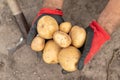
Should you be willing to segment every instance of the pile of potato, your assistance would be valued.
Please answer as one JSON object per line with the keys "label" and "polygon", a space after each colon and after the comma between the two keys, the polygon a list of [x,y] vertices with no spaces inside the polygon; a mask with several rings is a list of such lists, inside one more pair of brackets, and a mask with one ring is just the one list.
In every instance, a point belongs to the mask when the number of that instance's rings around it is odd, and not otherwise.
{"label": "pile of potato", "polygon": [[[69,72],[71,72],[77,70],[77,64],[80,58],[81,54],[81,52],[77,49],[81,47],[82,47],[85,41],[86,37],[86,32],[83,28],[78,26],[73,26],[72,28],[72,24],[69,22],[64,22],[59,25],[58,25],[57,21],[53,18],[49,16],[43,16],[43,17],[39,19],[37,26],[38,35],[34,38],[31,44],[31,46],[32,50],[37,51],[43,51],[43,59],[45,63],[51,64],[55,64],[59,63],[63,69]],[[47,40],[46,44],[45,41],[45,40]]]}

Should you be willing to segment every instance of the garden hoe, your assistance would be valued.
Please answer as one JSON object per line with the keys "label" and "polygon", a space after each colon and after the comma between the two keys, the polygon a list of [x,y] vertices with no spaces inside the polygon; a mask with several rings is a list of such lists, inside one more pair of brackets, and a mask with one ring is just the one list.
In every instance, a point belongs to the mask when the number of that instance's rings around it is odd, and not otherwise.
{"label": "garden hoe", "polygon": [[8,51],[9,53],[13,53],[18,49],[23,46],[26,42],[27,34],[29,30],[30,27],[28,25],[24,15],[19,5],[17,0],[7,0],[7,2],[12,12],[16,22],[21,33],[21,37],[20,38],[15,44],[16,45],[13,45],[9,47],[8,46]]}

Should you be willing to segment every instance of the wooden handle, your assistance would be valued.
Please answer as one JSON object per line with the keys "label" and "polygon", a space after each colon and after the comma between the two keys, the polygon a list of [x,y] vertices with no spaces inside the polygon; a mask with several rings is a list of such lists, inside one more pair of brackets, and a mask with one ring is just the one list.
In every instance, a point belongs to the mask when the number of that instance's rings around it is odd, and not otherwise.
{"label": "wooden handle", "polygon": [[7,0],[9,6],[14,16],[15,15],[22,13],[22,12],[19,5],[18,4],[17,0]]}
{"label": "wooden handle", "polygon": [[30,28],[28,25],[24,15],[17,1],[18,0],[7,0],[9,6],[12,12],[14,17],[15,17],[15,19],[18,25],[18,27],[20,30],[24,38],[27,38],[27,34]]}

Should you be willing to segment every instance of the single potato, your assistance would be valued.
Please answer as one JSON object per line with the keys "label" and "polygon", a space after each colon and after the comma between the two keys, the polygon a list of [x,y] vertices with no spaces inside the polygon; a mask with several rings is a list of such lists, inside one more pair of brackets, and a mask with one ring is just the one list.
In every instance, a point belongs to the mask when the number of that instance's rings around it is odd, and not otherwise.
{"label": "single potato", "polygon": [[60,24],[60,31],[67,33],[69,33],[70,29],[72,28],[72,24],[69,22],[64,22]]}
{"label": "single potato", "polygon": [[69,35],[68,34],[61,31],[58,31],[54,33],[53,38],[53,39],[59,46],[64,48],[69,46],[71,43],[71,39]]}
{"label": "single potato", "polygon": [[45,63],[52,64],[57,64],[58,62],[58,55],[60,50],[61,50],[60,46],[57,45],[53,40],[49,40],[46,44],[44,49],[43,52],[43,59]]}
{"label": "single potato", "polygon": [[62,49],[59,54],[58,57],[59,62],[62,68],[67,71],[70,72],[77,70],[77,64],[79,60],[81,55],[80,51],[76,48],[72,46],[69,46],[69,47]]}
{"label": "single potato", "polygon": [[57,31],[59,29],[58,24],[56,20],[50,16],[44,16],[38,20],[37,29],[38,33],[42,38],[47,39],[51,39],[53,35],[53,33]]}
{"label": "single potato", "polygon": [[82,47],[86,39],[86,32],[84,28],[77,26],[73,26],[73,27],[70,32],[69,34],[72,40],[72,45],[76,47],[77,48],[78,48]]}
{"label": "single potato", "polygon": [[39,36],[36,36],[33,40],[31,44],[31,46],[32,50],[37,51],[42,51],[44,49],[45,41],[44,39]]}

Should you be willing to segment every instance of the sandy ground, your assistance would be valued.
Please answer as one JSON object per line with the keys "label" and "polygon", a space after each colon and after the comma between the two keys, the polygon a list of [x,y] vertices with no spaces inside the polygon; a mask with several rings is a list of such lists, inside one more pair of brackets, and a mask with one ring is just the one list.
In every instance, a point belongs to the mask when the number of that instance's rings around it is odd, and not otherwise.
{"label": "sandy ground", "polygon": [[[39,56],[34,52],[26,45],[25,45],[19,49],[13,54],[8,53],[8,48],[11,48],[17,41],[20,37],[21,34],[18,28],[14,18],[6,2],[6,0],[0,0],[0,80],[120,80],[120,32],[120,28],[116,30],[117,31],[113,33],[111,37],[111,40],[106,43],[97,54],[91,61],[90,63],[86,65],[82,71],[77,71],[69,74],[63,75],[61,72],[61,67],[57,65],[49,65],[44,63],[40,56]],[[87,26],[91,20],[96,19],[101,12],[104,8],[108,1],[109,0],[65,0],[64,7],[63,6],[64,15],[64,19],[67,21],[71,21],[73,25],[78,25],[82,26],[87,27]],[[18,0],[20,5],[29,24],[30,26],[33,19],[37,13],[38,11],[42,6],[42,0]]]}

